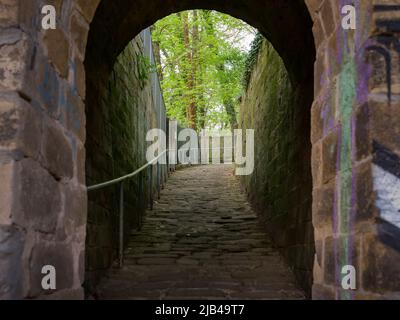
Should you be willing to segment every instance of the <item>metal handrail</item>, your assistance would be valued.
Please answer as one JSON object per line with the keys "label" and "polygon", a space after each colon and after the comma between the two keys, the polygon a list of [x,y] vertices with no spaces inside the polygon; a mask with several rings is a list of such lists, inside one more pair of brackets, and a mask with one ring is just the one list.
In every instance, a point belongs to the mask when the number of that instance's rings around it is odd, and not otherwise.
{"label": "metal handrail", "polygon": [[[149,190],[150,200],[150,209],[153,210],[153,201],[152,188],[153,173],[152,169],[154,164],[157,160],[168,152],[168,148],[155,158],[135,171],[131,173],[112,180],[108,181],[88,187],[87,186],[87,190],[90,191],[96,190],[120,183],[119,184],[120,191],[119,202],[119,248],[118,252],[119,262],[119,266],[122,267],[123,263],[124,239],[124,181],[138,175],[139,174],[149,167],[150,171],[149,176],[150,181],[149,185],[150,191]],[[158,197],[160,194],[160,182],[157,178],[157,183]],[[157,176],[159,173],[159,164],[157,161]],[[139,196],[141,196],[142,191],[139,189]],[[141,189],[141,182],[139,182],[140,187]]]}
{"label": "metal handrail", "polygon": [[[149,183],[150,207],[151,211],[153,208],[153,197],[152,193],[153,183],[153,172],[152,167],[158,159],[165,155],[169,151],[177,151],[175,150],[169,150],[167,149],[155,158],[133,172],[115,179],[87,187],[87,191],[92,191],[104,188],[109,186],[114,185],[119,183],[119,193],[120,191],[119,200],[119,248],[118,252],[119,260],[119,266],[122,267],[123,263],[124,239],[124,181],[128,179],[132,178],[136,176],[148,168],[150,169],[149,177],[150,181]],[[219,149],[221,148],[195,148],[195,150],[210,150]],[[160,196],[160,182],[158,177],[157,184],[158,196]],[[159,175],[159,164],[157,161],[157,175]],[[225,149],[234,149],[231,147],[226,147],[222,148]],[[142,191],[139,189],[139,196],[141,196]],[[141,189],[141,182],[139,182],[140,187]],[[189,148],[190,151],[194,149]]]}
{"label": "metal handrail", "polygon": [[135,171],[131,173],[112,180],[111,180],[101,183],[91,186],[87,187],[87,191],[91,191],[103,188],[123,181],[133,177],[135,176],[144,170],[151,165],[166,153],[169,150],[166,150],[163,152],[155,158]]}

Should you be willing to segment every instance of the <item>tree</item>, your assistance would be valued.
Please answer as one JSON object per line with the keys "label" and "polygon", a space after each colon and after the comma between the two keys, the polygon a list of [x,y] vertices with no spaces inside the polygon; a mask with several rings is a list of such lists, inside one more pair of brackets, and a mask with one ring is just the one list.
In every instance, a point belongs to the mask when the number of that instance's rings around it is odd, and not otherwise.
{"label": "tree", "polygon": [[248,48],[242,45],[243,39],[254,37],[256,31],[242,21],[214,11],[200,10],[193,10],[171,15],[157,22],[153,28],[153,39],[155,46],[158,69],[161,74],[161,85],[163,90],[168,116],[177,120],[183,124],[197,130],[204,128],[234,128],[237,123],[238,99],[242,91],[241,81],[247,55]]}

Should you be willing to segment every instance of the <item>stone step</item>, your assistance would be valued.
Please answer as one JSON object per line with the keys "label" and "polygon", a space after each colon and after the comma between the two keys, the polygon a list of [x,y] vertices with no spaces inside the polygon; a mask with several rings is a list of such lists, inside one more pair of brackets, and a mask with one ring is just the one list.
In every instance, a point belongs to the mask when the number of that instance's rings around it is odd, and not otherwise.
{"label": "stone step", "polygon": [[162,192],[160,201],[155,203],[153,211],[147,213],[141,231],[132,232],[125,252],[123,269],[112,269],[99,286],[99,297],[109,299],[304,299],[304,293],[296,287],[293,276],[271,243],[256,215],[249,206],[239,187],[238,180],[232,175],[230,166],[210,166],[206,167],[191,167],[172,175],[166,187]]}

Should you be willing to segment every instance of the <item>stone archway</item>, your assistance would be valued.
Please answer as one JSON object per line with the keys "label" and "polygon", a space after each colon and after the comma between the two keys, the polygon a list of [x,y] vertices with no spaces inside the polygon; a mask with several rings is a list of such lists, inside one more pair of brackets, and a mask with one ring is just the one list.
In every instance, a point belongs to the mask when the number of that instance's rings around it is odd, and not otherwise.
{"label": "stone archway", "polygon": [[[173,5],[169,3],[161,5],[157,3],[157,11],[150,5],[137,2],[133,5],[122,1],[118,3],[105,1],[100,3],[90,27],[85,61],[86,77],[86,120],[87,136],[86,143],[87,159],[86,164],[87,180],[89,185],[110,179],[120,174],[107,173],[111,164],[118,168],[124,165],[107,153],[110,145],[123,145],[124,141],[119,141],[116,133],[103,134],[104,128],[115,127],[108,107],[104,103],[110,93],[110,78],[117,79],[123,77],[121,69],[115,70],[116,57],[124,54],[126,45],[143,27],[147,27],[166,15],[186,9],[194,8],[217,9],[244,19],[249,23],[261,27],[266,36],[273,34],[272,38],[281,50],[288,74],[291,79],[295,103],[288,113],[297,108],[300,112],[292,112],[292,119],[286,125],[295,127],[292,145],[293,153],[297,163],[296,169],[302,173],[292,174],[293,168],[280,169],[279,175],[272,168],[279,180],[292,180],[291,189],[282,188],[281,193],[289,193],[281,198],[281,202],[290,202],[295,198],[303,199],[302,203],[289,208],[271,206],[270,211],[278,212],[272,217],[263,217],[268,221],[269,233],[296,275],[297,281],[310,296],[312,283],[312,268],[314,252],[313,233],[311,222],[311,199],[312,179],[311,175],[310,110],[313,98],[313,64],[315,57],[312,30],[312,23],[305,5],[301,1],[291,6],[267,2],[265,10],[268,23],[260,20],[257,8],[252,8],[246,16],[232,1],[228,6],[221,1],[216,7],[215,2],[208,3],[189,1]],[[101,278],[115,256],[112,239],[106,246],[96,239],[104,238],[105,231],[110,239],[116,238],[112,211],[117,205],[111,197],[113,190],[108,190],[108,201],[104,200],[96,193],[89,193],[88,217],[107,216],[101,223],[92,223],[95,218],[88,220],[86,275],[85,287],[88,292],[92,291]],[[295,47],[285,48],[295,44],[282,41],[271,28],[279,21],[283,26],[288,24],[287,37],[297,32]],[[265,203],[255,204],[261,216],[266,207]],[[136,153],[140,158],[140,147],[134,150],[126,150],[123,154]],[[252,196],[261,198],[268,191],[265,189]],[[109,100],[108,104],[113,104],[113,109],[117,108],[118,103]],[[263,154],[272,151],[263,146]],[[121,175],[130,170],[129,167],[122,170]],[[133,208],[136,201],[132,198],[130,202]],[[132,109],[135,104],[133,98],[130,104]],[[117,155],[118,149],[113,146],[113,150]],[[138,193],[131,189],[130,194]],[[272,173],[265,170],[267,176]],[[108,261],[105,267],[103,260]],[[106,34],[105,30],[113,30]],[[122,7],[126,10],[116,10]],[[124,121],[119,117],[118,122]],[[256,131],[261,132],[254,125]],[[263,4],[258,1],[258,6]],[[131,26],[126,28],[121,25]]]}
{"label": "stone archway", "polygon": [[[101,0],[48,1],[55,4],[58,12],[58,29],[46,31],[41,29],[40,1],[21,2],[12,0],[2,3],[0,62],[0,133],[0,175],[2,182],[0,197],[0,242],[4,249],[0,252],[1,286],[0,298],[40,297],[43,293],[40,284],[42,263],[56,265],[63,277],[53,298],[82,297],[86,200],[84,169],[85,117],[84,113],[85,85],[84,62],[87,38],[91,23],[99,28],[98,37],[112,36],[106,42],[107,48],[98,48],[111,63],[131,37],[165,14],[195,7],[215,9],[243,19],[261,30],[270,40],[282,57],[294,81],[301,81],[309,74],[301,67],[313,62],[307,54],[313,39],[308,35],[299,42],[292,35],[303,31],[306,12],[304,1],[198,1],[163,1],[162,5],[154,1],[113,1]],[[340,21],[342,6],[351,2],[328,0],[319,1],[305,0],[314,24],[313,29],[317,56],[315,67],[314,103],[312,109],[313,224],[315,228],[316,249],[313,298],[363,298],[396,297],[400,283],[400,277],[395,268],[400,262],[398,247],[398,226],[391,214],[398,195],[388,199],[385,194],[397,185],[399,148],[398,77],[394,71],[398,66],[398,31],[392,22],[399,14],[398,7],[385,1],[353,1],[357,11],[358,27],[356,31],[343,31]],[[341,268],[348,264],[356,266],[359,289],[350,293],[341,289]],[[94,63],[95,71],[104,75],[109,71],[109,65]],[[99,4],[98,12],[103,19],[91,22]],[[394,177],[388,186],[382,182]],[[259,15],[265,11],[269,19]]]}

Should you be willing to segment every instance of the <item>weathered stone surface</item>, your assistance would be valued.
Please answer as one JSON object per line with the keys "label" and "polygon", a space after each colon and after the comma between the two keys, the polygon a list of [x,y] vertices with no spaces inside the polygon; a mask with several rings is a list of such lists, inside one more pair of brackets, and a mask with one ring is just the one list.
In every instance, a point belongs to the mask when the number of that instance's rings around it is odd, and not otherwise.
{"label": "weathered stone surface", "polygon": [[20,31],[16,31],[13,29],[6,31],[0,30],[2,40],[6,43],[1,43],[0,48],[0,90],[17,90],[21,88],[23,76],[27,61],[26,56],[28,49],[28,40],[25,34]]}
{"label": "weathered stone surface", "polygon": [[[86,163],[87,185],[91,185],[124,175],[140,167],[147,162],[145,155],[147,146],[143,142],[148,128],[158,127],[150,81],[141,79],[138,73],[138,56],[144,54],[143,44],[140,37],[136,37],[120,55],[114,68],[114,76],[110,78],[106,87],[101,96],[93,96],[94,91],[89,90],[86,104],[87,126],[88,138],[86,142]],[[115,257],[118,244],[118,217],[115,213],[118,207],[116,188],[108,188],[101,190],[89,192],[88,229],[87,245],[89,249],[87,263],[87,288],[96,284],[90,279],[98,279],[96,272],[102,274],[111,264]],[[125,220],[127,235],[131,228],[138,228],[143,210],[149,198],[148,193],[148,178],[149,172],[144,172],[140,186],[138,179],[133,179],[124,184],[125,202],[125,211],[130,213]],[[78,173],[78,179],[84,182],[85,176],[81,169],[85,167],[85,151],[83,146],[78,145],[77,163],[79,168]],[[88,77],[98,79],[98,69],[88,73]],[[72,96],[69,103],[73,106],[78,105],[73,101],[78,97]],[[156,170],[153,174],[153,185],[156,185]],[[165,171],[161,174],[165,177]]]}
{"label": "weathered stone surface", "polygon": [[40,297],[39,300],[83,300],[84,298],[84,292],[83,288],[80,288],[76,289],[70,289],[62,290],[55,292],[55,293],[43,296]]}
{"label": "weathered stone surface", "polygon": [[12,0],[1,0],[0,3],[0,25],[5,28],[10,27],[16,26],[18,23],[18,17],[19,9],[18,4],[16,1]]}
{"label": "weathered stone surface", "polygon": [[85,99],[86,93],[86,82],[84,65],[82,61],[78,58],[75,59],[74,67],[75,85],[77,89],[78,93],[83,100]]}
{"label": "weathered stone surface", "polygon": [[363,199],[358,204],[356,213],[354,218],[358,221],[364,221],[369,219],[373,219],[377,214],[375,206],[375,199],[373,182],[372,169],[372,163],[368,161],[361,164],[355,168],[356,192],[357,199]]}
{"label": "weathered stone surface", "polygon": [[335,291],[332,287],[325,286],[317,284],[314,284],[312,289],[313,291],[312,293],[313,299],[318,300],[336,300],[336,296]]}
{"label": "weathered stone surface", "polygon": [[312,170],[313,182],[313,187],[317,188],[321,186],[322,186],[322,142],[319,142],[312,145],[312,161],[311,166]]}
{"label": "weathered stone surface", "polygon": [[[307,82],[314,58],[310,19],[303,1],[293,2],[288,6],[285,1],[258,0],[205,2],[200,0],[164,1],[92,0],[48,1],[57,6],[59,29],[53,35],[40,29],[40,1],[0,0],[0,91],[13,90],[38,110],[45,110],[54,119],[61,120],[61,98],[58,94],[62,81],[84,98],[84,77],[78,75],[82,70],[68,76],[68,70],[73,70],[76,56],[84,47],[84,31],[74,25],[75,34],[70,33],[70,18],[77,14],[76,9],[82,14],[88,24],[92,22],[89,53],[86,57],[86,69],[94,72],[88,82],[88,92],[97,111],[105,122],[94,120],[95,125],[88,127],[94,143],[106,141],[113,129],[113,115],[108,112],[105,104],[99,102],[104,96],[115,59],[129,41],[146,25],[171,12],[171,3],[176,11],[194,7],[197,3],[241,17],[258,27],[271,41],[282,57],[292,80]],[[352,194],[351,203],[344,203],[344,197],[339,196],[336,202],[344,221],[355,222],[348,231],[342,222],[344,237],[350,237],[347,232],[373,231],[377,226],[375,222],[366,218],[375,215],[375,195],[368,196],[372,191],[365,163],[355,163],[370,158],[372,142],[376,141],[398,155],[400,131],[398,105],[400,81],[398,61],[398,53],[395,48],[398,38],[397,21],[400,15],[389,0],[361,1],[358,6],[361,28],[345,33],[340,27],[340,5],[334,0],[305,0],[314,24],[314,37],[318,55],[315,67],[315,99],[324,106],[328,92],[333,93],[335,126],[340,125],[338,135],[338,153],[347,173],[356,180],[340,180],[342,172],[333,173],[333,157],[326,153],[327,145],[315,147],[312,157],[329,161],[321,165],[320,160],[313,162],[314,186],[322,187],[322,182],[335,181],[338,195]],[[41,161],[37,151],[48,149],[37,147],[45,142],[42,136],[34,132],[43,125],[44,114],[20,113],[20,109],[10,120],[3,123],[0,132],[5,135],[11,132],[11,139],[0,141],[0,149],[21,146],[9,153],[18,161],[26,156]],[[354,298],[398,297],[391,286],[385,286],[388,280],[371,266],[365,276],[369,292],[356,292]],[[21,198],[18,192],[25,188],[15,185],[16,209],[31,207],[39,213],[45,191],[37,191],[40,196]],[[380,239],[372,239],[382,254],[371,257],[372,261],[392,272],[391,265],[397,263],[395,254],[390,251],[390,264]],[[291,190],[287,206],[303,203],[292,211],[292,215],[307,216],[306,201],[297,196],[299,191]],[[290,234],[299,227],[292,223],[286,228],[290,233],[277,234],[278,244],[310,237]],[[105,222],[112,207],[109,200],[114,195],[101,193],[98,201],[105,206],[99,221]],[[91,181],[103,179],[113,175],[112,168],[104,169],[104,176],[89,166],[88,171]],[[44,169],[43,174],[36,174],[36,170],[25,172],[39,181],[31,184],[39,188],[43,180],[51,178]],[[271,206],[283,207],[286,199],[282,197],[264,199],[269,205],[262,209],[271,211]],[[104,155],[95,157],[102,163],[110,163],[114,149],[107,147]],[[332,231],[322,225],[317,231],[317,239],[330,238]],[[329,296],[330,286],[315,287],[315,296]],[[328,130],[317,127],[315,137],[327,139],[326,134],[332,131],[328,120]],[[271,185],[283,188],[279,174],[271,175]],[[84,165],[74,165],[75,174],[82,182]],[[273,221],[278,231],[285,227],[284,220]],[[286,177],[283,181],[300,184],[307,180],[302,176],[294,182]],[[292,248],[291,256],[296,262],[307,255],[297,256]],[[0,162],[6,169],[1,172],[9,178],[8,163]],[[14,120],[25,118],[31,125],[24,127],[24,120],[15,124]],[[11,219],[21,217],[24,212],[14,211]],[[98,255],[103,265],[111,258]],[[31,219],[19,220],[25,226],[30,225]],[[359,108],[368,100],[369,110]],[[58,72],[46,68],[52,62]],[[47,222],[38,229],[51,229]],[[100,2],[100,7],[93,22],[92,19]],[[53,210],[58,211],[58,205],[49,205]],[[293,141],[283,141],[282,144],[293,145]],[[242,232],[232,225],[230,231]],[[293,152],[287,152],[288,158],[293,159]],[[5,217],[7,225],[10,217],[6,212]],[[137,209],[129,203],[129,211]],[[266,156],[262,161],[274,161]],[[267,15],[260,15],[260,7]],[[386,287],[384,293],[377,286]],[[66,126],[67,131],[78,132]],[[28,232],[38,228],[27,227]],[[59,195],[55,183],[54,193]],[[297,166],[296,171],[306,172]],[[372,279],[374,272],[378,272],[376,278]],[[20,179],[18,171],[14,179]],[[142,294],[152,295],[149,290]],[[296,108],[302,114],[303,108]],[[322,179],[319,168],[323,169]],[[276,31],[278,25],[283,27]]]}
{"label": "weathered stone surface", "polygon": [[17,299],[21,296],[23,283],[20,279],[24,279],[25,275],[23,275],[21,262],[24,243],[24,236],[23,232],[14,226],[5,226],[0,223],[0,300],[11,299]]}
{"label": "weathered stone surface", "polygon": [[[173,174],[161,194],[161,198],[154,206],[154,210],[147,212],[141,231],[132,233],[124,257],[124,267],[120,269],[112,269],[98,287],[96,296],[101,299],[139,299],[143,298],[166,299],[304,299],[304,293],[296,287],[293,276],[285,265],[265,233],[261,224],[256,215],[246,202],[246,197],[240,190],[239,182],[232,174],[233,167],[220,165],[186,168]],[[224,212],[219,212],[205,205],[216,199]],[[171,208],[170,212],[165,214],[164,208]],[[176,206],[176,202],[182,202],[181,206]],[[239,228],[240,232],[236,231],[232,226]],[[230,192],[225,192],[228,185]]]}
{"label": "weathered stone surface", "polygon": [[[254,129],[256,133],[255,138],[255,167],[253,175],[240,178],[254,207],[261,214],[276,245],[281,248],[284,256],[289,264],[295,269],[295,273],[305,289],[311,292],[313,253],[310,260],[308,252],[308,245],[313,243],[313,239],[306,235],[308,229],[307,224],[311,219],[311,152],[309,115],[297,111],[310,109],[313,96],[311,87],[297,85],[293,85],[281,59],[269,43],[265,42],[260,50],[257,63],[254,67],[248,88],[243,98],[240,113],[239,127],[243,129]],[[315,171],[319,169],[320,164],[314,154],[315,160],[313,164]],[[305,279],[308,273],[309,278]]]}
{"label": "weathered stone surface", "polygon": [[355,160],[360,161],[364,159],[370,155],[372,150],[372,143],[369,141],[370,137],[370,127],[369,116],[370,118],[369,106],[368,104],[364,104],[357,109],[355,116],[355,130],[356,156]]}
{"label": "weathered stone surface", "polygon": [[375,234],[365,235],[363,241],[363,253],[362,260],[364,271],[362,278],[362,283],[364,290],[372,292],[385,293],[396,292],[400,287],[400,275],[399,271],[400,261],[400,256],[399,252],[389,247],[382,244],[376,236]]}
{"label": "weathered stone surface", "polygon": [[83,102],[76,89],[70,91],[68,87],[64,93],[65,104],[62,105],[62,118],[64,122],[66,127],[70,132],[74,133],[81,142],[85,141],[86,137],[86,126],[85,107]]}
{"label": "weathered stone surface", "polygon": [[17,110],[15,107],[15,101],[3,100],[0,103],[0,142],[2,145],[6,145],[11,142],[14,142],[15,137],[18,131],[18,117]]}
{"label": "weathered stone surface", "polygon": [[101,0],[93,0],[89,1],[85,0],[78,0],[75,2],[78,8],[82,13],[84,15],[88,22],[92,21],[92,19],[97,8],[97,7]]}
{"label": "weathered stone surface", "polygon": [[[72,266],[74,265],[73,260],[73,254],[71,246],[61,243],[55,243],[39,242],[33,247],[30,260],[30,286],[29,295],[33,297],[43,294],[49,294],[66,289],[73,288],[74,270]],[[48,290],[44,291],[41,284],[43,278],[42,267],[48,265],[54,266],[56,270],[56,290]]]}
{"label": "weathered stone surface", "polygon": [[43,52],[38,51],[35,54],[36,71],[28,74],[26,81],[27,85],[25,86],[26,94],[30,99],[37,100],[35,104],[39,103],[41,107],[45,110],[50,117],[57,119],[60,117],[60,93],[63,83],[59,79],[56,69],[48,59]]}
{"label": "weathered stone surface", "polygon": [[361,242],[358,236],[351,239],[352,243],[352,249],[347,256],[341,254],[346,248],[348,246],[346,236],[339,236],[335,237],[329,237],[325,239],[324,248],[324,284],[336,287],[337,289],[342,288],[342,268],[346,265],[350,265],[354,266],[356,270],[356,282],[357,290],[360,290],[360,286],[361,272],[357,272],[357,271],[361,270],[359,257],[360,257]]}
{"label": "weathered stone surface", "polygon": [[332,220],[334,215],[335,197],[335,190],[336,186],[333,180],[333,182],[325,185],[320,188],[314,188],[313,193],[313,223],[315,227],[325,227],[332,228],[333,226]]}
{"label": "weathered stone surface", "polygon": [[87,23],[82,16],[78,14],[75,14],[71,16],[70,26],[71,30],[71,37],[74,42],[74,44],[76,47],[80,56],[84,59],[86,46],[88,31],[89,31],[89,27]]}
{"label": "weathered stone surface", "polygon": [[46,31],[43,40],[44,44],[47,49],[49,58],[52,62],[62,77],[66,78],[68,74],[68,65],[69,51],[70,49],[68,40],[66,36],[62,30],[59,28],[54,30],[51,29]]}
{"label": "weathered stone surface", "polygon": [[78,182],[82,184],[82,185],[86,185],[85,165],[86,157],[86,150],[83,144],[77,144],[76,163],[76,168],[77,172],[76,173]]}
{"label": "weathered stone surface", "polygon": [[61,209],[61,199],[60,188],[55,179],[43,168],[35,161],[29,159],[25,159],[17,163],[16,174],[16,181],[13,187],[14,193],[13,209],[12,217],[13,221],[19,225],[26,227],[31,227],[36,230],[48,233],[54,232]]}
{"label": "weathered stone surface", "polygon": [[58,178],[71,178],[73,175],[73,152],[70,140],[65,136],[62,127],[48,123],[44,127],[44,137],[45,141],[43,153],[47,165],[51,173],[55,175]]}
{"label": "weathered stone surface", "polygon": [[0,94],[0,144],[10,150],[37,159],[40,148],[41,130],[41,124],[40,113],[38,112],[19,96],[15,94],[9,94],[2,96]]}
{"label": "weathered stone surface", "polygon": [[370,152],[374,152],[372,151],[373,142],[377,142],[386,148],[395,152],[400,152],[400,129],[398,125],[400,120],[400,116],[397,111],[399,107],[400,103],[396,102],[389,103],[385,102],[368,102],[369,119],[366,125],[369,131],[369,140],[367,143]]}
{"label": "weathered stone surface", "polygon": [[12,203],[13,193],[12,195],[13,188],[15,168],[15,162],[11,161],[6,163],[0,162],[0,182],[1,180],[0,188],[0,225],[10,225],[12,222],[11,218],[12,212]]}
{"label": "weathered stone surface", "polygon": [[73,236],[79,238],[84,238],[84,234],[82,235],[79,233],[85,233],[85,229],[87,218],[87,195],[86,188],[80,185],[77,185],[70,183],[63,188],[64,197],[62,225],[63,231],[66,235]]}
{"label": "weathered stone surface", "polygon": [[338,131],[339,130],[335,129],[327,135],[323,141],[322,148],[322,183],[326,183],[335,177],[338,169],[337,165],[338,143]]}
{"label": "weathered stone surface", "polygon": [[315,102],[312,107],[311,110],[311,121],[312,125],[311,130],[311,142],[314,144],[322,138],[323,130],[324,129],[323,124],[321,113],[322,110],[322,106],[320,102]]}
{"label": "weathered stone surface", "polygon": [[326,36],[327,37],[329,37],[333,32],[336,29],[334,11],[333,13],[332,5],[330,0],[325,0],[327,1],[323,1],[323,3],[320,10],[321,10],[321,17],[323,17],[323,23]]}
{"label": "weathered stone surface", "polygon": [[20,29],[14,28],[9,28],[5,29],[1,29],[0,34],[0,45],[11,45],[15,44],[22,39],[23,34]]}

